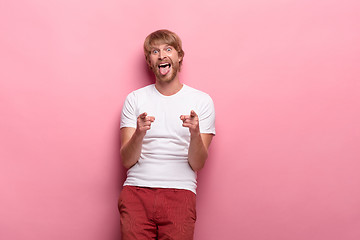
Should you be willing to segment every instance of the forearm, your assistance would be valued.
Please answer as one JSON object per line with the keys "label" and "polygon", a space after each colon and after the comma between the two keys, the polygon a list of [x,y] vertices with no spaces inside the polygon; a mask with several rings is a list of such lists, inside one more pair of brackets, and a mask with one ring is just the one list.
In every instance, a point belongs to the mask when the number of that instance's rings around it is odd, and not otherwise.
{"label": "forearm", "polygon": [[128,169],[135,165],[140,157],[142,145],[143,137],[135,131],[131,138],[126,143],[122,144],[120,151],[120,153],[122,161],[123,166]]}
{"label": "forearm", "polygon": [[207,148],[204,144],[203,140],[200,134],[200,133],[193,136],[191,136],[189,148],[188,153],[188,161],[191,167],[194,171],[198,171],[203,168],[204,165],[208,156],[208,152]]}
{"label": "forearm", "polygon": [[137,128],[125,127],[120,130],[121,134],[121,144],[120,153],[122,161],[124,167],[128,169],[132,167],[132,166],[136,164],[140,157],[142,146],[142,142],[147,130],[149,130],[151,126],[151,123],[156,119],[152,116],[147,116],[146,111],[138,116],[137,121]]}

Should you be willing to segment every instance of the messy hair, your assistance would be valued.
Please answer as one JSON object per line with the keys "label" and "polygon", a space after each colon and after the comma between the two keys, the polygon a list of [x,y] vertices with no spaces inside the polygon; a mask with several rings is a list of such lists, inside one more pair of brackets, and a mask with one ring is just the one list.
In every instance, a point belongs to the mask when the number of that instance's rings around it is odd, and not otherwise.
{"label": "messy hair", "polygon": [[183,60],[184,52],[182,48],[182,44],[181,40],[178,35],[173,32],[172,32],[168,30],[164,29],[162,30],[158,30],[152,33],[147,36],[144,42],[144,52],[146,60],[150,67],[150,58],[149,58],[151,51],[153,45],[158,44],[167,44],[175,48],[181,60],[179,63],[179,68],[181,69],[182,62]]}

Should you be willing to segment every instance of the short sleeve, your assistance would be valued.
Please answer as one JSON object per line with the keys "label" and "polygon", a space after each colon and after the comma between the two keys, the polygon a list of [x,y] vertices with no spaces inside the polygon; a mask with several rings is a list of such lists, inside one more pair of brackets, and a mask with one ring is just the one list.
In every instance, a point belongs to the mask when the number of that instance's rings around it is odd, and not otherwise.
{"label": "short sleeve", "polygon": [[199,122],[200,132],[203,133],[214,134],[215,136],[215,109],[213,101],[209,95],[205,95],[204,99],[201,101],[201,105],[199,107],[199,115],[198,113],[199,118]]}
{"label": "short sleeve", "polygon": [[126,99],[123,105],[121,116],[120,128],[127,127],[129,127],[136,128],[137,124],[137,118],[135,110],[136,110],[136,102],[135,95],[134,93],[130,93],[126,98]]}

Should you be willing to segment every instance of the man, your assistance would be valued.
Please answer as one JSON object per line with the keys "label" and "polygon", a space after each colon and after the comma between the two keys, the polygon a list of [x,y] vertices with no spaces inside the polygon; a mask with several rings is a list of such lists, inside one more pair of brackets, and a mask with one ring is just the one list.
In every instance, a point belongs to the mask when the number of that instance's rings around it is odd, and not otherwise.
{"label": "man", "polygon": [[154,73],[156,78],[156,83],[137,90],[128,95],[124,104],[121,117],[121,157],[123,165],[128,168],[127,177],[119,201],[119,207],[122,230],[122,240],[147,239],[171,239],[188,240],[193,239],[194,228],[196,217],[195,203],[196,199],[196,172],[203,167],[208,155],[208,148],[215,133],[215,115],[213,102],[209,95],[179,82],[179,73],[184,55],[180,38],[173,32],[166,30],[160,30],[150,34],[144,41],[144,53],[148,65]]}

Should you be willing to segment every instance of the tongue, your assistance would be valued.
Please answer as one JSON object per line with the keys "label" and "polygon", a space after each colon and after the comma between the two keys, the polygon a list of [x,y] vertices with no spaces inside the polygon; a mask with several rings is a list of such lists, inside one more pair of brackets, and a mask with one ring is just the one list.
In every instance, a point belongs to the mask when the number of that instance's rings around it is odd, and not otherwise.
{"label": "tongue", "polygon": [[160,67],[160,72],[162,75],[166,75],[170,70],[170,67],[168,66],[164,67]]}

